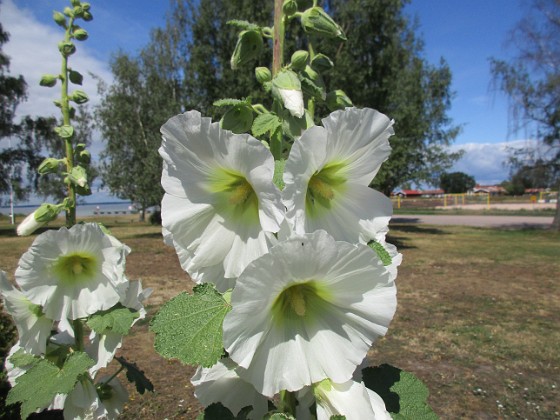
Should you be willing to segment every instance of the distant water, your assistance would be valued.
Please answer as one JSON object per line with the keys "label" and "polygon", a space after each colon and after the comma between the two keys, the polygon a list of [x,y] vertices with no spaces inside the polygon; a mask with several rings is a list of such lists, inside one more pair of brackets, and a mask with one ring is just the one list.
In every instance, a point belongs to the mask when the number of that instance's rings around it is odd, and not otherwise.
{"label": "distant water", "polygon": [[[138,210],[133,205],[131,201],[122,201],[118,202],[112,201],[114,202],[102,202],[78,204],[77,209],[77,215],[80,216],[105,215],[124,214],[137,214]],[[39,205],[22,205],[20,206],[14,206],[14,213],[26,215],[34,211]],[[2,206],[0,209],[0,214],[8,216],[10,213],[10,206]],[[148,213],[152,213],[153,209],[148,209]]]}

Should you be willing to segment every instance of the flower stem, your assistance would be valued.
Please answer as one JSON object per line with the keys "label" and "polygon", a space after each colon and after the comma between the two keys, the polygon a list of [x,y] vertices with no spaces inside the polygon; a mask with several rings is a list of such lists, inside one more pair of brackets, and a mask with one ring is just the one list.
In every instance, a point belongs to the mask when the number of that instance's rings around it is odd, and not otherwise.
{"label": "flower stem", "polygon": [[280,407],[279,407],[282,412],[287,413],[295,417],[296,413],[296,404],[297,400],[296,397],[295,392],[286,391],[285,389],[280,392]]}
{"label": "flower stem", "polygon": [[273,59],[272,72],[275,76],[281,69],[283,64],[284,42],[284,30],[283,7],[283,0],[274,0],[274,16],[273,49]]}
{"label": "flower stem", "polygon": [[106,383],[104,384],[109,384],[118,374],[124,370],[124,366],[122,364],[119,369],[108,378],[102,382]]}
{"label": "flower stem", "polygon": [[[70,111],[70,107],[68,95],[68,57],[64,54],[62,54],[61,79],[61,109],[63,122],[63,126],[68,126],[71,124]],[[68,228],[76,224],[76,194],[75,187],[72,183],[68,183],[67,191],[69,202],[69,204],[66,208],[66,224]],[[71,173],[74,166],[74,155],[72,137],[64,139],[65,143],[67,173]],[[72,17],[69,21],[65,33],[64,42],[71,42],[71,34],[70,32],[73,25],[74,18]]]}
{"label": "flower stem", "polygon": [[76,346],[76,350],[79,351],[83,351],[84,347],[84,332],[82,320],[78,319],[76,319],[72,321],[72,325],[73,327]]}

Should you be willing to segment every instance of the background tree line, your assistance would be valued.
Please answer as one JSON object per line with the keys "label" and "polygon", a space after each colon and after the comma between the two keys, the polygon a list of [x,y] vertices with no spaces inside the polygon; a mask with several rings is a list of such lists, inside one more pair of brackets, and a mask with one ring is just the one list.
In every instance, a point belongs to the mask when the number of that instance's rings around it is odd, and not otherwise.
{"label": "background tree line", "polygon": [[[114,55],[110,65],[116,81],[112,86],[101,86],[103,100],[96,113],[106,146],[102,156],[101,172],[105,183],[119,196],[140,203],[143,208],[160,203],[162,193],[159,183],[161,173],[161,160],[157,152],[161,141],[159,128],[169,117],[186,110],[197,109],[204,115],[218,119],[220,110],[212,106],[214,101],[226,97],[239,99],[248,91],[254,102],[267,102],[253,72],[256,62],[234,72],[230,67],[230,59],[237,39],[238,29],[226,23],[232,19],[246,20],[264,26],[272,25],[273,2],[269,0],[173,0],[165,27],[153,31],[149,42],[136,57],[120,51]],[[391,138],[393,153],[376,177],[373,186],[388,194],[403,181],[438,183],[440,174],[450,167],[459,154],[450,154],[447,148],[459,132],[447,115],[452,100],[450,68],[443,60],[435,66],[424,59],[422,41],[416,34],[416,25],[403,12],[407,0],[327,0],[321,4],[343,28],[348,39],[345,43],[317,43],[316,49],[328,55],[336,64],[323,80],[328,90],[343,89],[357,106],[375,108],[394,119],[396,135]],[[288,27],[290,41],[286,48],[286,61],[296,48],[306,48],[298,21]],[[271,47],[260,59],[262,65],[270,61]],[[299,0],[300,11],[311,5],[312,1]],[[325,109],[319,109],[319,116],[326,116]]]}

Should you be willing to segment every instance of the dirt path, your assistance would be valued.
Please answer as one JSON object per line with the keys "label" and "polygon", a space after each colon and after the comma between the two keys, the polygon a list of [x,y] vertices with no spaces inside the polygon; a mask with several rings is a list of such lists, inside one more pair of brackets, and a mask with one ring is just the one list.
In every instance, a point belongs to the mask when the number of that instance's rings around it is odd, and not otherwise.
{"label": "dirt path", "polygon": [[392,223],[413,223],[437,225],[457,225],[483,227],[520,228],[548,228],[551,224],[554,217],[532,216],[518,216],[496,215],[399,215],[392,218]]}

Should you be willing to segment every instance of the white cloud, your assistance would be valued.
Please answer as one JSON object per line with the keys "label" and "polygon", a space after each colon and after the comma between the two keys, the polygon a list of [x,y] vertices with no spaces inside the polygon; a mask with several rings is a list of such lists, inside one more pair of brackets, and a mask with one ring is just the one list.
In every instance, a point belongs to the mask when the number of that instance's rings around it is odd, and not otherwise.
{"label": "white cloud", "polygon": [[[63,34],[62,30],[54,24],[50,25],[41,24],[29,9],[21,9],[11,0],[3,0],[0,6],[1,13],[0,18],[4,30],[10,34],[9,42],[3,45],[3,50],[10,58],[10,74],[15,75],[23,75],[28,85],[28,100],[18,106],[17,113],[19,117],[26,115],[39,116],[59,116],[59,112],[52,101],[60,96],[59,88],[47,88],[39,86],[39,80],[44,73],[58,74],[60,70],[61,58],[57,48],[58,42],[62,40]],[[112,76],[107,63],[102,62],[94,58],[94,54],[88,50],[87,42],[77,44],[77,52],[69,58],[69,65],[84,76],[83,90],[90,96],[90,104],[95,105],[99,103],[99,97],[97,93],[97,82],[88,74],[91,72],[107,82],[111,82]]]}
{"label": "white cloud", "polygon": [[508,159],[515,150],[531,147],[535,145],[535,141],[531,140],[516,140],[507,142],[495,143],[468,143],[460,145],[455,145],[451,147],[451,151],[456,151],[461,149],[465,151],[463,157],[455,163],[450,172],[460,171],[475,177],[477,183],[484,185],[495,184],[499,183],[509,178],[509,174],[510,168],[508,164]]}

